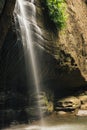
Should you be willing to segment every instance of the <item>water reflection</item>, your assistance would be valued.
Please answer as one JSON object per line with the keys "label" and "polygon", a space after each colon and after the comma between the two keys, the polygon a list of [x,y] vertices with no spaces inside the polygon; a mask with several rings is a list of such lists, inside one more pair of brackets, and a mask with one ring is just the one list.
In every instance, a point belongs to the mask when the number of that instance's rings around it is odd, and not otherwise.
{"label": "water reflection", "polygon": [[87,130],[87,117],[79,117],[73,116],[75,117],[71,116],[67,116],[67,117],[65,116],[61,117],[52,115],[52,116],[47,117],[43,120],[45,120],[45,125],[41,126],[40,122],[38,121],[32,123],[31,125],[27,124],[26,125],[24,124],[21,125],[11,126],[9,128],[5,129],[2,130]]}
{"label": "water reflection", "polygon": [[67,125],[69,124],[65,125],[57,126],[46,127],[32,126],[25,129],[26,130],[87,130],[87,126],[78,124],[76,125],[77,124]]}

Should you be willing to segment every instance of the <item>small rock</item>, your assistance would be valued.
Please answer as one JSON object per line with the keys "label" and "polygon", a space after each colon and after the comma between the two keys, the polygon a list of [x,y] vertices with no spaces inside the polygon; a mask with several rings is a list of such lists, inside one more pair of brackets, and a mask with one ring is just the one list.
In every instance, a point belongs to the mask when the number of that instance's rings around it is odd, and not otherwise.
{"label": "small rock", "polygon": [[82,111],[83,110],[87,110],[87,103],[86,103],[82,105],[81,106]]}
{"label": "small rock", "polygon": [[79,110],[77,114],[75,115],[80,116],[87,116],[87,110]]}
{"label": "small rock", "polygon": [[57,114],[62,115],[66,115],[68,113],[64,111],[58,111]]}
{"label": "small rock", "polygon": [[80,95],[82,96],[78,96],[78,98],[81,102],[81,104],[85,104],[87,101],[87,95]]}

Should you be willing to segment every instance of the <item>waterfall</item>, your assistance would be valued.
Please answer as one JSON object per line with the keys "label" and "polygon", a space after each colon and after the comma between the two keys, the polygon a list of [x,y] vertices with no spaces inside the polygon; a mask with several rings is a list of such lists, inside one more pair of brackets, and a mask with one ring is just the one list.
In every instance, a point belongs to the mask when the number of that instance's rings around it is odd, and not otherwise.
{"label": "waterfall", "polygon": [[[35,32],[33,31],[32,30],[32,26],[35,27],[38,32],[41,33],[41,31],[39,27],[37,26],[36,17],[36,8],[34,4],[34,0],[29,1],[27,0],[17,0],[14,13],[15,13],[15,14],[17,18],[19,23],[21,36],[24,50],[25,56],[25,58],[27,69],[29,69],[28,64],[30,62],[31,62],[32,70],[33,77],[36,90],[33,91],[36,91],[37,95],[37,100],[39,97],[40,88],[39,84],[40,80],[39,78],[38,65],[37,60],[35,54],[35,50],[33,37],[34,38],[32,34],[33,33]],[[43,115],[40,108],[41,108],[40,103],[38,103],[38,106],[40,117],[43,118]]]}

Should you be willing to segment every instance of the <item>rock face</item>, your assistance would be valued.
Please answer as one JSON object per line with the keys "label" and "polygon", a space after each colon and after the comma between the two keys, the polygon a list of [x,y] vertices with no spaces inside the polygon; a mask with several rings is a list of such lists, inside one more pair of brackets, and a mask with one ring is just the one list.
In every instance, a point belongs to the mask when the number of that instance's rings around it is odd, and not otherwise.
{"label": "rock face", "polygon": [[0,7],[1,5],[1,10],[0,14],[1,12],[0,17],[0,37],[1,35],[0,40],[0,51],[4,43],[6,36],[8,32],[8,28],[9,29],[12,22],[13,14],[14,9],[16,0],[11,0],[13,1],[9,0],[11,1],[7,0],[9,1],[4,1],[2,2],[1,0],[0,5],[1,3]]}
{"label": "rock face", "polygon": [[6,0],[1,0],[0,3],[0,14],[1,14],[5,1]]}
{"label": "rock face", "polygon": [[86,23],[87,19],[87,6],[85,2],[81,0],[73,1],[75,0],[68,0],[66,1],[67,5],[67,11],[69,15],[69,18],[67,22],[67,29],[65,30],[65,34],[61,36],[61,32],[60,35],[60,41],[59,39],[60,44],[65,45],[67,49],[74,59],[77,65],[80,70],[81,73],[85,79],[86,81],[87,79],[86,77],[87,73],[87,50],[86,52],[87,48],[87,21]]}
{"label": "rock face", "polygon": [[[40,61],[42,64],[41,73],[43,76],[43,81],[49,81],[50,79],[56,81],[57,81],[58,88],[60,86],[69,88],[70,86],[71,88],[74,87],[84,86],[87,84],[86,81],[86,46],[87,42],[86,35],[87,19],[86,21],[87,10],[87,6],[85,2],[81,0],[73,1],[75,0],[70,0],[66,1],[67,7],[68,20],[67,21],[67,27],[62,31],[60,31],[57,35],[57,32],[50,22],[46,15],[47,15],[45,11],[46,11],[40,0],[36,0],[35,3],[37,10],[36,12],[37,24],[40,28],[41,29],[41,33],[37,34],[40,36],[38,37],[43,37],[36,43],[37,47],[38,45],[42,47],[43,54],[42,57],[44,57],[44,61],[40,60]],[[40,59],[42,58],[40,56],[39,60]],[[39,53],[40,55],[40,50]]]}
{"label": "rock face", "polygon": [[[35,0],[34,3],[36,7],[36,17],[37,27],[39,27],[40,29],[40,31],[38,31],[38,28],[34,27],[32,27],[32,33],[34,36],[33,42],[34,42],[36,49],[37,61],[38,59],[39,63],[40,66],[38,67],[40,74],[41,81],[40,84],[45,84],[42,86],[53,88],[53,89],[58,88],[71,88],[82,87],[86,85],[87,84],[85,80],[86,80],[86,66],[84,62],[85,61],[86,63],[86,55],[82,53],[86,53],[86,44],[83,43],[86,43],[86,13],[87,11],[86,4],[84,1],[80,0],[75,1],[73,0],[66,1],[67,7],[68,18],[67,23],[67,27],[62,31],[58,33],[52,25],[46,15],[46,11],[40,0]],[[19,51],[18,49],[19,54],[21,49],[22,49],[21,44],[19,47],[19,42],[20,44],[19,40],[17,44],[19,49]],[[9,45],[9,47],[12,41],[4,41],[6,42],[4,43],[8,42]],[[27,6],[28,11],[29,11],[30,7]],[[16,71],[12,70],[14,72],[11,72],[15,74],[15,72]],[[32,81],[30,77],[30,81],[32,84]],[[27,13],[31,14],[31,12],[29,12]],[[2,58],[0,59],[4,62],[2,59],[4,58]],[[22,62],[23,58],[21,58],[21,60]],[[22,55],[21,57],[24,55],[22,53]],[[82,8],[81,9],[81,10],[78,9]],[[84,33],[84,38],[83,36]],[[10,78],[10,73],[9,76]],[[7,79],[8,80],[11,78]],[[6,81],[9,82],[11,81]],[[73,17],[73,21],[72,19]]]}

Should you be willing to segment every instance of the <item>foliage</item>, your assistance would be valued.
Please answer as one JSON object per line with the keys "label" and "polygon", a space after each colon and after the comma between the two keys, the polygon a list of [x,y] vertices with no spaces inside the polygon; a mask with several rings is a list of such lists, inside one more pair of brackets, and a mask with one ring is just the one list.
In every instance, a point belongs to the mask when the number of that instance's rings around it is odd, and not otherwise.
{"label": "foliage", "polygon": [[64,0],[45,0],[45,2],[44,3],[48,11],[48,13],[50,20],[54,23],[58,30],[60,30],[65,27],[66,21],[66,5]]}

